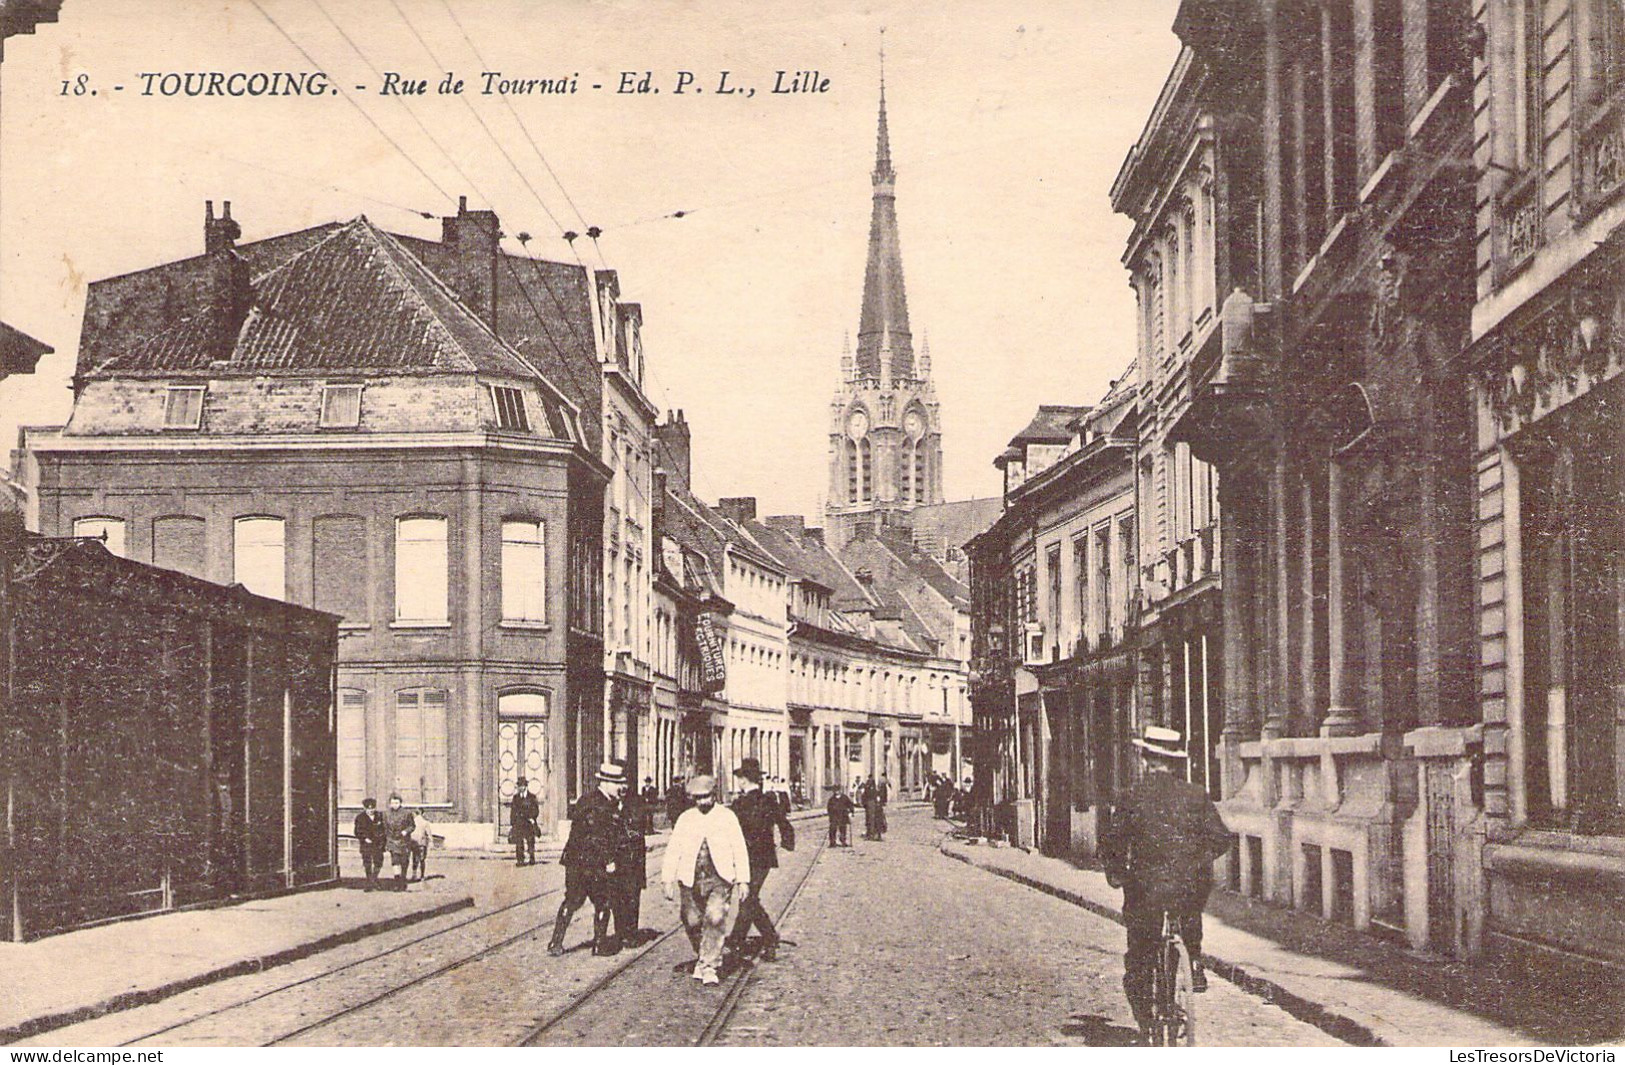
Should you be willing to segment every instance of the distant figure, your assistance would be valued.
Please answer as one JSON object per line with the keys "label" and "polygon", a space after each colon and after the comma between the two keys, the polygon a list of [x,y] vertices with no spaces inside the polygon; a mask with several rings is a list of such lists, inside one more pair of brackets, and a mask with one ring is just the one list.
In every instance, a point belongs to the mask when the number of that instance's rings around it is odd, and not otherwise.
{"label": "distant figure", "polygon": [[655,812],[660,800],[659,790],[656,786],[652,777],[646,777],[640,795],[643,821],[642,828],[644,836],[653,834]]}
{"label": "distant figure", "polygon": [[950,817],[954,789],[944,774],[935,774],[932,785],[932,796],[934,808],[934,815],[937,819],[946,820]]}
{"label": "distant figure", "polygon": [[415,827],[410,839],[410,857],[411,879],[422,883],[426,878],[427,855],[432,845],[431,822],[420,811],[414,813]]}
{"label": "distant figure", "polygon": [[[647,859],[646,834],[653,829],[650,823],[652,816],[640,795],[628,789],[622,799],[621,816],[623,830],[621,851],[617,859],[615,875],[616,887],[613,906],[616,941],[623,947],[640,945],[643,940],[641,928],[641,895],[647,883]],[[651,780],[644,791],[655,793]]]}
{"label": "distant figure", "polygon": [[684,777],[678,776],[673,779],[666,792],[666,808],[668,825],[674,826],[678,818],[688,805],[685,783]]}
{"label": "distant figure", "polygon": [[742,792],[731,805],[745,839],[750,863],[750,889],[741,902],[737,921],[727,941],[736,954],[741,951],[753,924],[762,934],[762,944],[759,956],[763,961],[775,961],[780,937],[761,902],[763,886],[770,871],[778,866],[775,831],[785,850],[795,850],[795,833],[779,795],[766,792],[762,787],[763,777],[758,759],[746,757],[734,774],[741,782]]}
{"label": "distant figure", "polygon": [[872,779],[860,785],[858,792],[858,801],[864,812],[864,839],[878,842],[881,838],[883,811],[881,804],[879,787]]}
{"label": "distant figure", "polygon": [[682,919],[697,956],[692,976],[706,986],[718,985],[725,936],[750,888],[751,867],[746,843],[735,813],[716,803],[716,787],[713,778],[702,775],[689,780],[686,789],[696,804],[680,816],[665,850],[662,875],[665,898],[673,900],[680,886]]}
{"label": "distant figure", "polygon": [[888,828],[886,807],[889,802],[890,792],[889,780],[883,776],[875,787],[875,794],[878,805],[878,813],[876,827],[876,838],[883,841],[884,835]]}
{"label": "distant figure", "polygon": [[515,781],[516,791],[510,803],[510,830],[508,839],[515,849],[515,865],[520,866],[535,864],[535,843],[539,833],[539,799],[529,791],[527,778],[521,777]]}
{"label": "distant figure", "polygon": [[553,932],[547,950],[555,957],[564,953],[563,941],[574,912],[590,898],[594,906],[594,955],[611,955],[619,952],[619,944],[610,937],[609,928],[616,886],[613,875],[625,842],[619,801],[627,784],[624,770],[616,763],[604,762],[597,772],[598,787],[578,800],[573,807],[571,827],[560,862],[565,868],[564,898],[557,911]]}
{"label": "distant figure", "polygon": [[411,811],[403,809],[401,796],[397,793],[389,797],[389,808],[383,816],[386,835],[386,845],[396,872],[397,890],[403,891],[407,890],[407,879],[411,850],[411,837],[416,828],[416,820]]}
{"label": "distant figure", "polygon": [[365,890],[372,891],[378,887],[378,879],[386,846],[387,835],[383,816],[377,809],[377,804],[374,798],[369,797],[363,800],[363,809],[355,818],[353,831],[360,849],[366,883]]}
{"label": "distant figure", "polygon": [[836,784],[827,804],[828,824],[828,844],[831,848],[851,846],[849,835],[853,804],[840,785]]}

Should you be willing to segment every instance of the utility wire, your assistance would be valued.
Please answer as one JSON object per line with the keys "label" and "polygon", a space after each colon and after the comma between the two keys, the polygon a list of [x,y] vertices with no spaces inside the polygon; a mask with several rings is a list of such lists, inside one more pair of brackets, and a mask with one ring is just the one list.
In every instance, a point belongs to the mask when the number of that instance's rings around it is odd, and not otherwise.
{"label": "utility wire", "polygon": [[[340,93],[373,128],[449,203],[456,199],[402,148],[400,144],[348,93]],[[321,65],[296,41],[280,23],[268,13],[258,0],[248,0],[254,7],[314,69],[322,69]]]}

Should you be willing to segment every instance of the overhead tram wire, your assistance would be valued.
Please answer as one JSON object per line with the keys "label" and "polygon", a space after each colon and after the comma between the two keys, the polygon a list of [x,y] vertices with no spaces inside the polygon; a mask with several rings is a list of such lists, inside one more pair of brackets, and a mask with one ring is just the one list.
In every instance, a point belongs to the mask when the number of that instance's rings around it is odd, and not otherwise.
{"label": "overhead tram wire", "polygon": [[[455,198],[419,164],[405,150],[350,94],[339,92],[341,96],[350,103],[363,118],[449,203],[455,203]],[[321,65],[297,42],[279,22],[268,13],[258,0],[248,0],[252,5],[314,69],[321,69]]]}
{"label": "overhead tram wire", "polygon": [[[490,199],[465,172],[454,156],[438,139],[402,97],[398,101],[405,112],[434,147],[444,156],[451,167],[469,188],[485,202],[490,203]],[[382,83],[383,75],[366,54],[337,21],[320,0],[310,0],[313,4],[344,41]]]}

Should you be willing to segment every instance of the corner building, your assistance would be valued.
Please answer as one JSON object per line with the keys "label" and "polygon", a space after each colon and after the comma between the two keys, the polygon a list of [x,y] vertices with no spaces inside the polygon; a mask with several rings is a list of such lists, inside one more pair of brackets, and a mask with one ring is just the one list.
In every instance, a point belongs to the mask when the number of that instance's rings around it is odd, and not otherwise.
{"label": "corner building", "polygon": [[530,776],[541,798],[544,826],[564,819],[588,733],[601,718],[603,694],[600,541],[607,470],[587,443],[581,410],[530,361],[505,342],[402,242],[362,217],[241,245],[227,205],[223,218],[207,213],[204,255],[93,283],[88,296],[70,421],[60,430],[28,432],[24,440],[39,528],[49,535],[102,535],[117,554],[342,616],[337,688],[338,805],[345,814],[396,790],[456,845],[495,840],[514,776]]}

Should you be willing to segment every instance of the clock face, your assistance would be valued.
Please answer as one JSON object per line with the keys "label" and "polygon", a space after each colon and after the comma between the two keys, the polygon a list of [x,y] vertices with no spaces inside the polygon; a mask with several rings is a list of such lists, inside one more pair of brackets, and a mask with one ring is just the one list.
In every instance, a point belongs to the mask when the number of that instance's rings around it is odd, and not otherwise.
{"label": "clock face", "polygon": [[924,427],[923,420],[917,411],[910,411],[905,420],[904,427],[908,436],[917,439],[922,435]]}
{"label": "clock face", "polygon": [[865,412],[861,410],[856,410],[849,416],[847,427],[849,435],[855,440],[863,437],[866,433],[870,422]]}

